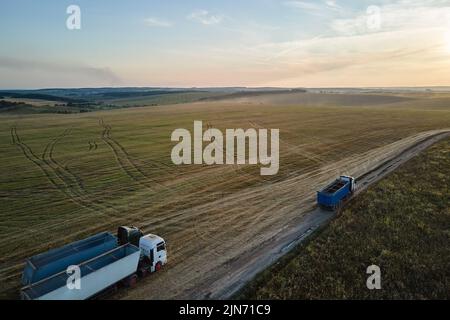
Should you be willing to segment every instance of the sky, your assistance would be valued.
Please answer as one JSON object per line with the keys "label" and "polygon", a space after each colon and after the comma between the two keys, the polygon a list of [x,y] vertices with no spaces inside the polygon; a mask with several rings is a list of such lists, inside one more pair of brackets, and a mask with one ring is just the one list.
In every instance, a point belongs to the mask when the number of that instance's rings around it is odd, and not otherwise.
{"label": "sky", "polygon": [[[222,87],[226,86],[269,87],[355,87],[450,86],[450,0],[401,0],[397,1],[337,0],[129,0],[1,0],[0,5],[0,88],[5,89],[128,86],[155,87]],[[74,21],[66,9],[73,4],[80,8],[80,29],[70,30],[67,26],[67,20]]]}

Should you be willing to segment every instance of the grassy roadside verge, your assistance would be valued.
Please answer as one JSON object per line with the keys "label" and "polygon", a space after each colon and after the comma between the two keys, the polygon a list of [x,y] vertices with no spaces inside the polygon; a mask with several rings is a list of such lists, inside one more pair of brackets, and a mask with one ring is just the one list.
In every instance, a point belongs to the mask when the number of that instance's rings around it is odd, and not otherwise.
{"label": "grassy roadside verge", "polygon": [[[371,187],[356,199],[344,210],[342,215],[308,242],[301,245],[286,257],[270,268],[264,271],[239,294],[236,298],[255,299],[450,299],[450,138],[438,143],[407,163],[399,169]],[[373,264],[380,266],[381,270],[382,290],[368,290],[366,286],[367,275],[366,268]]]}

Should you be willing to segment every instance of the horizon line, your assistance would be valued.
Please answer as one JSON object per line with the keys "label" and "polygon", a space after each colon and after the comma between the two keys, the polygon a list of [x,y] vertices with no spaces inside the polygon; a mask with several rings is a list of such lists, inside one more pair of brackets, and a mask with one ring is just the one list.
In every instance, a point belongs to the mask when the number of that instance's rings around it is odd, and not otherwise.
{"label": "horizon line", "polygon": [[450,84],[448,85],[428,85],[406,86],[338,86],[316,87],[299,87],[265,86],[191,86],[182,86],[178,87],[174,86],[115,86],[81,87],[61,87],[19,88],[0,88],[0,91],[23,91],[30,90],[28,91],[49,90],[77,90],[100,89],[172,89],[170,90],[176,89],[180,90],[199,89],[271,89],[284,90],[319,89],[403,89],[446,88],[450,88]]}

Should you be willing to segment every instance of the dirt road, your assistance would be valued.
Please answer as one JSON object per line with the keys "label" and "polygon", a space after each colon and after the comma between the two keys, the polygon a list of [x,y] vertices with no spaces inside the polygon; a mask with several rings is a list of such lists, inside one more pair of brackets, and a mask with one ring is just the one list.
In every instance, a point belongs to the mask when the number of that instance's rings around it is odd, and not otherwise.
{"label": "dirt road", "polygon": [[[135,288],[122,294],[120,298],[131,299],[224,299],[230,297],[259,272],[266,268],[331,219],[335,214],[316,208],[315,203],[315,191],[340,174],[347,174],[358,177],[358,193],[434,143],[450,135],[450,129],[426,132],[403,139],[386,146],[330,164],[309,172],[299,173],[291,178],[275,183],[248,190],[189,210],[179,214],[194,214],[197,218],[191,226],[198,232],[197,237],[193,239],[182,248],[173,250],[175,262],[171,264],[170,259],[167,269],[146,279]],[[230,212],[230,219],[214,219],[214,212]],[[236,214],[236,210],[242,214]]]}

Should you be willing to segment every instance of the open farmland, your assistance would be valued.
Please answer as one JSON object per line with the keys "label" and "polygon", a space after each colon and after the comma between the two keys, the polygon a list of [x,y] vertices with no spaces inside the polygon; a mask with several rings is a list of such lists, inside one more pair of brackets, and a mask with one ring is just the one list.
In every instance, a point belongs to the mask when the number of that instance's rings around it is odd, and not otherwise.
{"label": "open farmland", "polygon": [[[287,222],[311,209],[315,190],[338,174],[361,172],[398,149],[407,147],[419,138],[419,133],[450,127],[450,100],[447,96],[341,95],[331,98],[327,95],[295,93],[282,95],[265,95],[251,98],[156,107],[115,110],[73,115],[4,115],[0,117],[0,142],[2,173],[0,180],[1,222],[0,231],[0,278],[3,297],[17,298],[20,273],[26,257],[103,230],[114,230],[121,224],[140,226],[145,232],[158,233],[168,241],[169,263],[165,271],[143,281],[132,291],[119,293],[122,298],[160,298],[189,297],[191,291],[217,268],[274,236]],[[170,135],[175,128],[192,129],[193,120],[200,120],[222,130],[229,128],[280,128],[280,173],[273,177],[260,177],[259,168],[244,166],[174,166],[170,159],[171,148]]]}
{"label": "open farmland", "polygon": [[37,107],[54,106],[58,104],[62,104],[64,102],[52,101],[47,100],[31,99],[30,99],[10,98],[8,98],[8,101],[10,101],[14,103],[22,103],[30,105]]}
{"label": "open farmland", "polygon": [[180,92],[182,93],[161,94],[157,94],[149,96],[128,97],[124,98],[108,99],[102,100],[102,102],[109,104],[125,107],[134,107],[154,105],[166,105],[184,103],[188,103],[195,102],[202,99],[207,99],[219,95],[219,93],[209,92]]}

